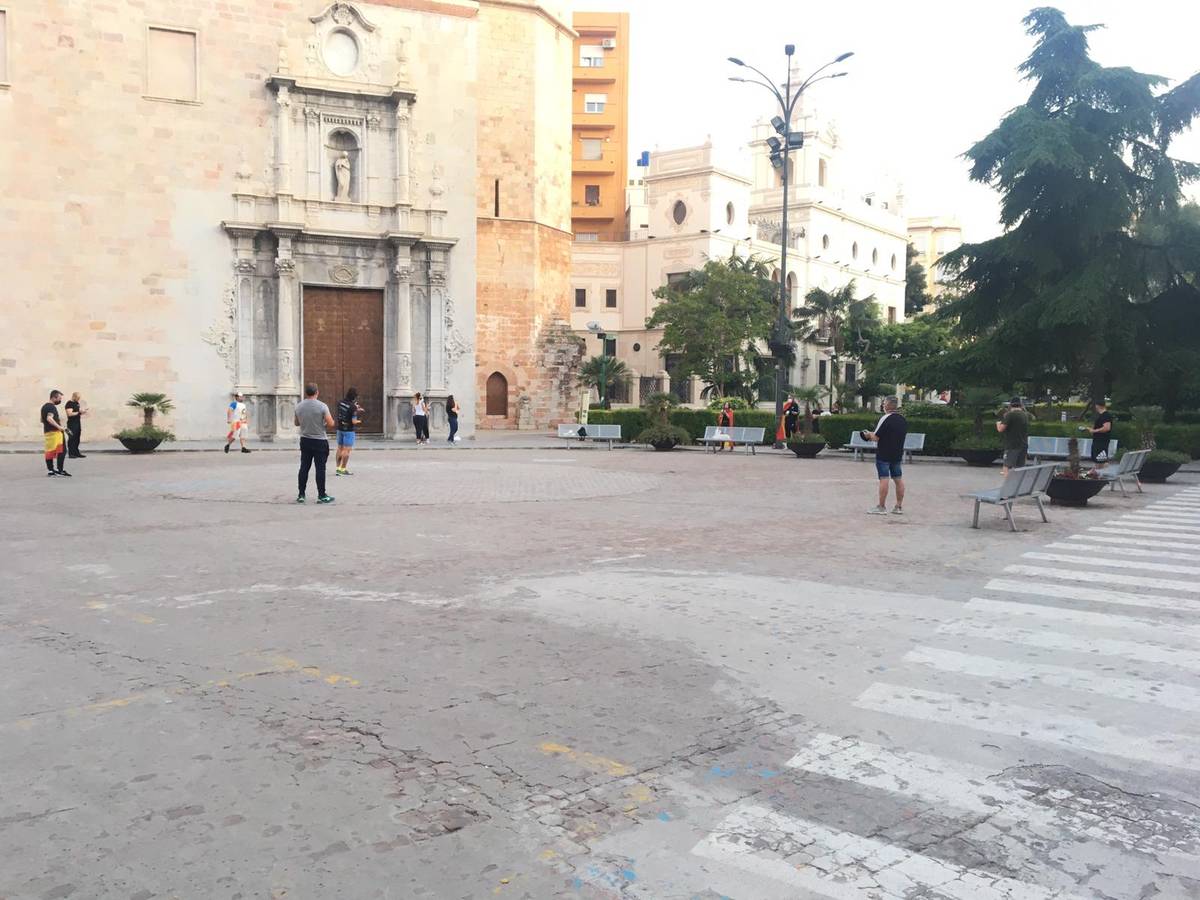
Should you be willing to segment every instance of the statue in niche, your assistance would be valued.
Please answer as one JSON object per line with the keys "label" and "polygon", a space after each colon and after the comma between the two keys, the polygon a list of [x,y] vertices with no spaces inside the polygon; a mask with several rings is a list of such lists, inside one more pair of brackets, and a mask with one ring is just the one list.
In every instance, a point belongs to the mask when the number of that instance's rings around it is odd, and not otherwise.
{"label": "statue in niche", "polygon": [[334,164],[334,170],[336,182],[336,189],[335,200],[344,201],[350,201],[351,162],[347,151],[343,151]]}

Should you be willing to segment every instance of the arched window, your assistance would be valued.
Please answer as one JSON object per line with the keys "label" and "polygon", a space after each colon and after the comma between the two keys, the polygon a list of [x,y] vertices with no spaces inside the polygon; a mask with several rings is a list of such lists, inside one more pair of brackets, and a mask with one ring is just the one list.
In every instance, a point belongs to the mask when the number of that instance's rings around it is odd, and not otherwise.
{"label": "arched window", "polygon": [[830,246],[830,239],[827,234],[822,236],[822,250],[828,250]]}
{"label": "arched window", "polygon": [[852,247],[851,251],[853,260],[858,258],[858,246],[857,242],[853,242]]}
{"label": "arched window", "polygon": [[733,225],[735,217],[735,209],[733,203],[729,202],[726,206],[726,219],[727,225]]}
{"label": "arched window", "polygon": [[878,249],[876,248],[872,250],[871,262],[872,260],[872,265],[876,265],[878,262]]}
{"label": "arched window", "polygon": [[506,377],[498,372],[494,372],[488,377],[486,385],[486,416],[508,417],[508,383]]}
{"label": "arched window", "polygon": [[679,225],[683,224],[687,216],[687,205],[681,200],[677,200],[674,205],[672,211],[672,217],[674,222]]}
{"label": "arched window", "polygon": [[787,294],[791,302],[795,305],[796,299],[796,276],[794,272],[788,272],[786,279],[786,286]]}

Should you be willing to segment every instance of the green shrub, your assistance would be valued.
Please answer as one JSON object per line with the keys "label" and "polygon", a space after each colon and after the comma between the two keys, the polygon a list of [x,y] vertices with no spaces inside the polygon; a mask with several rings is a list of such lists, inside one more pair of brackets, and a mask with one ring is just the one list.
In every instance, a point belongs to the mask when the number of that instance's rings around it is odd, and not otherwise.
{"label": "green shrub", "polygon": [[970,450],[1000,450],[1002,446],[1000,434],[994,431],[989,435],[986,430],[982,436],[977,436],[969,432],[960,435],[954,440],[953,451]]}
{"label": "green shrub", "polygon": [[817,434],[801,434],[796,431],[787,441],[788,445],[795,444],[818,444],[827,445],[827,441],[823,435]]}
{"label": "green shrub", "polygon": [[720,410],[728,402],[733,410],[746,410],[750,409],[749,403],[744,399],[740,397],[718,397],[710,400],[708,404],[708,409],[714,411]]}
{"label": "green shrub", "polygon": [[1190,461],[1190,457],[1186,454],[1168,450],[1157,449],[1152,451],[1146,458],[1147,462],[1167,463],[1174,464],[1184,464]]}
{"label": "green shrub", "polygon": [[960,411],[949,405],[919,402],[903,405],[900,411],[906,418],[917,419],[926,419],[949,420],[960,418]]}
{"label": "green shrub", "polygon": [[[670,413],[670,422],[686,429],[694,441],[702,438],[707,426],[717,425],[717,413],[709,410],[677,409]],[[763,445],[773,445],[777,426],[773,411],[767,410],[746,410],[735,411],[735,427],[764,427]]]}
{"label": "green shrub", "polygon": [[691,443],[691,437],[687,430],[674,425],[653,424],[638,434],[636,439],[638,443],[653,444],[672,442],[676,445]]}
{"label": "green shrub", "polygon": [[138,440],[145,439],[149,440],[172,441],[176,440],[174,433],[169,430],[160,428],[156,426],[148,426],[144,425],[133,428],[127,428],[115,433],[113,437],[119,440],[123,439]]}

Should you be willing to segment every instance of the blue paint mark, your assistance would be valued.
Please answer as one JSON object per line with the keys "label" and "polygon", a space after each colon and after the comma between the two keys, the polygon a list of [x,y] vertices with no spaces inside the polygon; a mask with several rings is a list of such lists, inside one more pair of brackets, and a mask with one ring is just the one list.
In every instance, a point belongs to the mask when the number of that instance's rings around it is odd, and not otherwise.
{"label": "blue paint mark", "polygon": [[629,869],[623,869],[620,873],[621,875],[626,881],[633,882],[637,880],[636,874],[633,870]]}
{"label": "blue paint mark", "polygon": [[764,769],[759,772],[759,776],[765,779],[777,777],[780,773],[776,771],[768,769]]}
{"label": "blue paint mark", "polygon": [[663,811],[658,814],[658,819],[662,821],[670,821],[672,817],[668,812]]}
{"label": "blue paint mark", "polygon": [[580,890],[583,886],[583,881],[579,878],[575,878],[573,881],[573,888],[576,890]]}
{"label": "blue paint mark", "polygon": [[724,768],[718,765],[714,765],[710,770],[710,775],[717,777],[726,778],[734,776],[736,774],[736,770],[731,768]]}

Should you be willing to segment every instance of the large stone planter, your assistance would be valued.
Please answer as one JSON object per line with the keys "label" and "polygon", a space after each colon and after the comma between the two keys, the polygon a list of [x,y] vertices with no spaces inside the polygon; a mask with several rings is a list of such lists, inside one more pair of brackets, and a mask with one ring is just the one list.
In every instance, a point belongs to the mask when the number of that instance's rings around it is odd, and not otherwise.
{"label": "large stone planter", "polygon": [[133,453],[148,453],[153,451],[162,443],[162,439],[158,438],[130,438],[118,437],[119,442],[128,450]]}
{"label": "large stone planter", "polygon": [[661,452],[672,451],[679,443],[673,439],[668,441],[658,441],[650,442],[650,446],[656,451]]}
{"label": "large stone planter", "polygon": [[1075,479],[1057,476],[1050,480],[1047,490],[1047,494],[1054,505],[1079,507],[1086,506],[1088,500],[1100,493],[1108,483],[1099,479]]}
{"label": "large stone planter", "polygon": [[996,460],[1002,456],[1003,451],[1000,449],[956,449],[954,452],[967,462],[968,466],[983,467],[987,467],[992,465]]}
{"label": "large stone planter", "polygon": [[793,442],[786,445],[795,455],[798,458],[813,458],[826,448],[827,445],[823,442]]}
{"label": "large stone planter", "polygon": [[1147,461],[1143,465],[1138,477],[1140,481],[1150,483],[1163,483],[1178,471],[1182,463]]}

